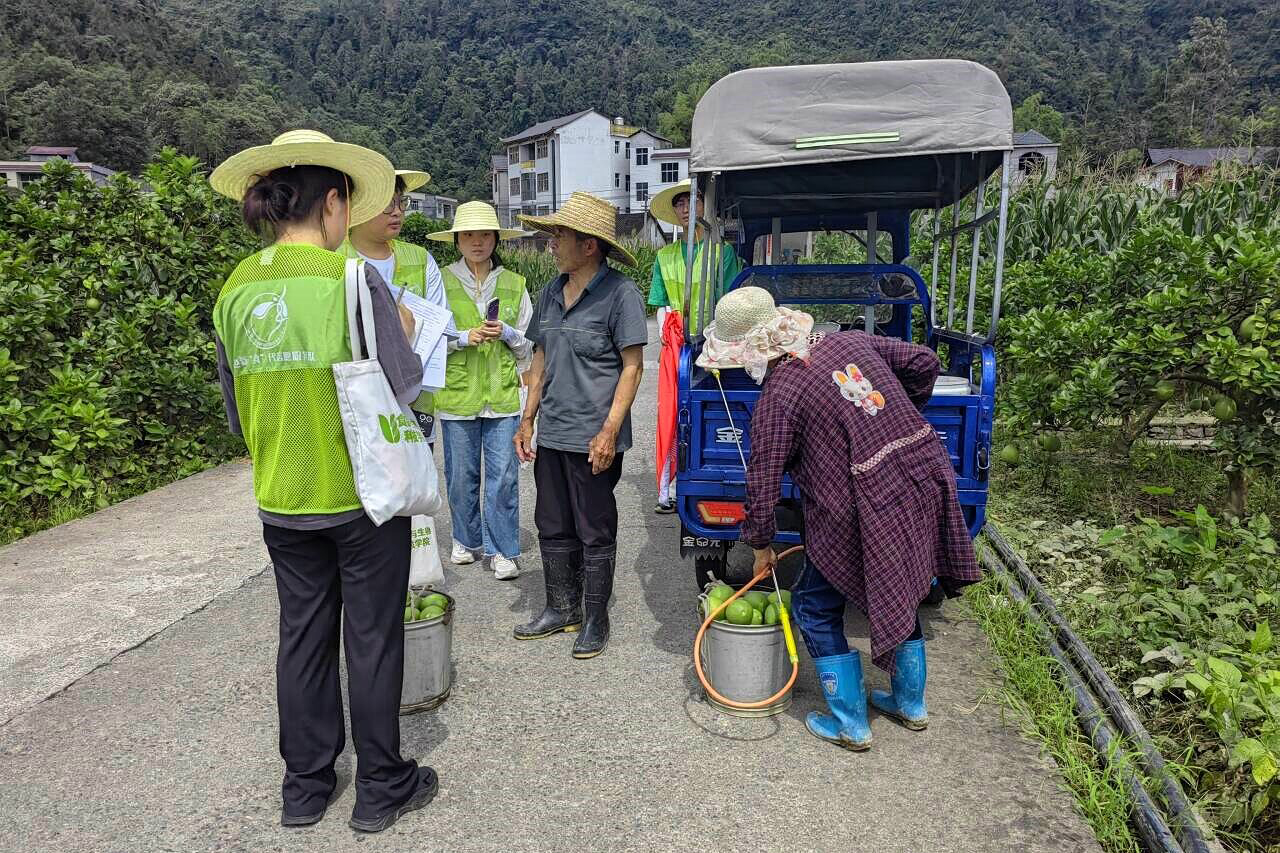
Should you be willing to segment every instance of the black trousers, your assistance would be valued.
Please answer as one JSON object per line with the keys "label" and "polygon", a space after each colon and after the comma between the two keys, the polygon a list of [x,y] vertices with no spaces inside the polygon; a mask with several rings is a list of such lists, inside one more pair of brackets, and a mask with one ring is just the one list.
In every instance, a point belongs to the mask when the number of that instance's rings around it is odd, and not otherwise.
{"label": "black trousers", "polygon": [[378,818],[410,796],[418,782],[417,763],[400,756],[399,708],[403,673],[403,612],[410,560],[410,518],[394,518],[378,527],[365,516],[338,527],[304,532],[264,524],[264,537],[274,568],[280,607],[277,689],[281,755],[287,765],[282,788],[285,812],[294,815],[311,815],[323,809],[336,784],[334,764],[346,745],[338,657],[340,626],[347,662],[352,735],[357,755],[355,817]]}
{"label": "black trousers", "polygon": [[611,552],[616,546],[618,516],[614,490],[621,476],[623,456],[618,454],[610,468],[598,475],[594,474],[586,453],[574,453],[538,447],[535,462],[536,505],[535,520],[541,546],[555,553],[569,553],[580,549],[589,552]]}

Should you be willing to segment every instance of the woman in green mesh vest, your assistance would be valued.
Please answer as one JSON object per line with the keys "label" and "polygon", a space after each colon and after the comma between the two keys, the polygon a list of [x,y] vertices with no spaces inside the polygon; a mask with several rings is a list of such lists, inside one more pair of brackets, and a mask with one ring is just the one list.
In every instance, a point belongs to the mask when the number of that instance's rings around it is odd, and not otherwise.
{"label": "woman in green mesh vest", "polygon": [[[519,535],[518,462],[513,441],[521,410],[520,377],[531,359],[533,344],[524,337],[533,312],[524,277],[504,268],[495,250],[498,241],[523,236],[522,230],[501,228],[494,207],[480,200],[459,205],[452,228],[429,235],[431,240],[456,244],[462,257],[443,271],[444,289],[457,326],[463,331],[449,349],[445,388],[435,396],[442,429],[447,488],[452,520],[452,563],[471,564],[481,553],[487,558],[498,581],[518,577]],[[486,309],[496,300],[497,316],[489,321]],[[482,469],[485,495],[480,496]]]}
{"label": "woman in green mesh vest", "polygon": [[[321,821],[336,787],[334,764],[346,745],[337,653],[340,635],[345,643],[353,737],[358,758],[351,828],[369,833],[384,830],[405,812],[427,805],[439,787],[435,772],[401,756],[398,715],[403,673],[403,604],[409,573],[410,519],[395,517],[378,528],[364,513],[356,491],[339,412],[332,364],[351,360],[345,305],[345,257],[337,251],[350,227],[380,214],[392,197],[396,177],[388,160],[371,150],[334,141],[317,131],[297,130],[228,158],[209,178],[214,189],[243,203],[244,220],[271,244],[240,262],[222,287],[214,311],[219,371],[231,431],[243,436],[253,462],[254,488],[275,577],[280,609],[277,686],[281,754],[284,760],[282,826],[305,826]],[[419,392],[423,365],[408,343],[413,319],[399,312],[378,269],[367,265],[378,357],[397,399],[408,404]]]}
{"label": "woman in green mesh vest", "polygon": [[[440,268],[432,255],[423,247],[397,239],[403,226],[408,193],[421,187],[430,181],[430,174],[421,171],[397,169],[394,194],[390,202],[382,212],[366,222],[353,225],[348,238],[339,251],[349,258],[361,258],[378,270],[385,282],[391,286],[394,295],[404,288],[431,303],[448,309]],[[410,406],[429,441],[433,442],[436,436],[433,394],[424,390]],[[451,340],[457,339],[457,332],[452,323],[445,330],[445,336]]]}
{"label": "woman in green mesh vest", "polygon": [[[692,335],[699,334],[705,324],[701,312],[704,256],[710,247],[702,226],[697,226],[692,289],[685,286],[687,250],[687,240],[680,231],[688,228],[691,182],[687,179],[655,195],[650,202],[649,211],[658,220],[678,227],[674,242],[660,249],[655,260],[648,300],[648,305],[658,307],[658,329],[662,330],[666,311],[681,312],[689,306],[688,327]],[[661,477],[658,498],[654,511],[660,514],[670,514],[676,511],[670,488],[675,469],[674,446],[673,453],[667,460],[660,460]],[[721,270],[721,289],[725,289],[740,272],[740,261],[731,246],[721,244],[713,253],[712,263],[719,263]],[[699,197],[698,216],[702,216],[703,202]],[[714,306],[716,294],[712,294],[709,304]]]}

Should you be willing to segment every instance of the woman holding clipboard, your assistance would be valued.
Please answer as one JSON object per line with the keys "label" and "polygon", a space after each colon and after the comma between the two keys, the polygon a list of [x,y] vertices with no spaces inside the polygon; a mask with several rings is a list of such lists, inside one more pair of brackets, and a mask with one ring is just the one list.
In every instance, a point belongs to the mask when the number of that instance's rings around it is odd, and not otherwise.
{"label": "woman holding clipboard", "polygon": [[[520,377],[532,357],[532,344],[524,335],[533,313],[524,277],[504,268],[496,251],[497,241],[524,236],[522,230],[501,228],[494,207],[475,200],[459,206],[451,229],[429,235],[431,240],[456,244],[462,257],[443,271],[444,292],[460,333],[449,345],[445,388],[435,394],[436,412],[441,424],[448,497],[451,511],[453,543],[451,559],[455,565],[473,564],[479,556],[489,561],[496,579],[509,580],[518,576],[519,538],[518,466],[513,441],[521,410]],[[481,470],[484,474],[484,495],[481,501]]]}

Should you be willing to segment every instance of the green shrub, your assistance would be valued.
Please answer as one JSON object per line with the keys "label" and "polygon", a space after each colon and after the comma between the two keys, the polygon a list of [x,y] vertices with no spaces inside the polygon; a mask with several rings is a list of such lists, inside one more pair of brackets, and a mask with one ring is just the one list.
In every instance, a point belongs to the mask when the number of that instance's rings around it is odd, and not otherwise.
{"label": "green shrub", "polygon": [[1026,552],[1030,563],[1053,589],[1069,619],[1119,684],[1127,686],[1136,707],[1168,756],[1185,767],[1182,781],[1209,821],[1232,837],[1238,849],[1269,849],[1280,842],[1280,651],[1271,626],[1280,626],[1280,556],[1269,519],[1260,514],[1245,522],[1218,523],[1202,506],[1191,512],[1176,512],[1174,524],[1141,517],[1135,524],[1104,531],[1081,523],[1052,532],[1052,525],[1035,526],[1036,540]]}
{"label": "green shrub", "polygon": [[216,374],[210,314],[221,282],[237,260],[255,248],[234,205],[212,193],[196,160],[166,151],[146,171],[141,181],[118,175],[101,188],[60,160],[45,167],[44,177],[16,195],[0,194],[0,373],[0,515],[10,520],[0,532],[5,539],[21,532],[13,520],[35,517],[64,505],[104,506],[112,500],[231,457],[244,446],[227,432]]}

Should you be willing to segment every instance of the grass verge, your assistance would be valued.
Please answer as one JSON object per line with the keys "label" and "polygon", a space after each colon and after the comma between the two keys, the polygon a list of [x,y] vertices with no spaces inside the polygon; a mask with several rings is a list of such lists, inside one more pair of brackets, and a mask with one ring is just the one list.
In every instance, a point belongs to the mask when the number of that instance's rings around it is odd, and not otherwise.
{"label": "grass verge", "polygon": [[1102,763],[1088,738],[1078,726],[1070,693],[1065,686],[1059,664],[1047,653],[1023,606],[1012,600],[1001,578],[990,577],[968,588],[965,597],[996,654],[997,666],[1003,680],[998,695],[1007,708],[1016,715],[1025,735],[1040,742],[1045,752],[1053,758],[1081,813],[1094,832],[1103,849],[1109,853],[1139,853],[1142,849],[1129,824],[1130,803],[1122,775],[1126,765],[1124,754],[1112,754]]}

